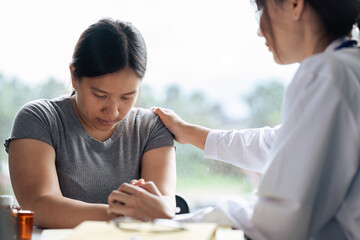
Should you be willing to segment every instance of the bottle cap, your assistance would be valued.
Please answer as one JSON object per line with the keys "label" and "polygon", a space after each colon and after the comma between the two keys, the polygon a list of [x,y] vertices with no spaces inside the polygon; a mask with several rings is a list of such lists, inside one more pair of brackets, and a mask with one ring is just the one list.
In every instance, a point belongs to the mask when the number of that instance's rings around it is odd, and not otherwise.
{"label": "bottle cap", "polygon": [[28,210],[18,210],[18,215],[21,216],[23,215],[28,216],[33,216],[34,215],[34,211]]}
{"label": "bottle cap", "polygon": [[4,205],[2,206],[8,205],[12,205],[14,201],[14,200],[13,196],[9,195],[0,195],[0,205]]}

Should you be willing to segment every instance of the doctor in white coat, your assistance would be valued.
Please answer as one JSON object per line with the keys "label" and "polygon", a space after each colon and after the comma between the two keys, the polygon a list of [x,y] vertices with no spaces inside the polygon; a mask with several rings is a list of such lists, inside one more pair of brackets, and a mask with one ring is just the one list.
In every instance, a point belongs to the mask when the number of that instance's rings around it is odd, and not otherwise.
{"label": "doctor in white coat", "polygon": [[356,0],[256,0],[260,15],[259,35],[266,39],[266,44],[272,53],[276,62],[280,64],[288,64],[299,62],[300,66],[286,93],[281,127],[229,131],[213,130],[200,126],[187,123],[170,110],[159,108],[152,109],[160,117],[179,143],[190,143],[204,150],[205,157],[216,159],[250,170],[264,173],[257,193],[258,199],[249,216],[240,217],[242,208],[234,209],[233,216],[238,218],[246,234],[253,239],[287,240],[306,239],[360,239],[360,51],[356,42],[348,38],[355,23],[359,24],[360,1]]}

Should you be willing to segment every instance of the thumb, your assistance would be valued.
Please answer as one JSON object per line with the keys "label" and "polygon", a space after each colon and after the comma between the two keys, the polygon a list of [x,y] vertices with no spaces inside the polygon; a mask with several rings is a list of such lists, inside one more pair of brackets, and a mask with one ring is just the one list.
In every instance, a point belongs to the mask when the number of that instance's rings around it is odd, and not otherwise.
{"label": "thumb", "polygon": [[164,113],[162,109],[158,107],[152,107],[151,109],[154,114],[155,112],[155,114],[160,116],[160,115]]}
{"label": "thumb", "polygon": [[160,118],[163,122],[165,121],[166,123],[166,119],[169,115],[170,117],[169,111],[170,110],[158,107],[152,107],[151,109],[153,113],[160,117]]}

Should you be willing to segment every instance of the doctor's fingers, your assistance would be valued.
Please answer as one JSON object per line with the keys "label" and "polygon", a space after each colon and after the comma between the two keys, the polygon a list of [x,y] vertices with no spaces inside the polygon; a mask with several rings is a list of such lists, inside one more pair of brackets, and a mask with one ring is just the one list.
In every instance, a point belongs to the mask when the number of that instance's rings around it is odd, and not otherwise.
{"label": "doctor's fingers", "polygon": [[151,107],[151,110],[156,114],[168,114],[169,112],[173,112],[172,110],[164,108],[158,107]]}
{"label": "doctor's fingers", "polygon": [[181,118],[173,111],[168,109],[156,108],[152,108],[153,112],[158,115],[163,123],[168,129],[175,137],[176,138],[174,139],[180,143],[186,143],[184,137],[184,133],[189,124]]}
{"label": "doctor's fingers", "polygon": [[162,108],[156,107],[152,107],[151,109],[153,112],[154,113],[159,116],[166,126],[167,123],[172,123],[170,122],[177,119],[181,119],[175,112],[169,109]]}

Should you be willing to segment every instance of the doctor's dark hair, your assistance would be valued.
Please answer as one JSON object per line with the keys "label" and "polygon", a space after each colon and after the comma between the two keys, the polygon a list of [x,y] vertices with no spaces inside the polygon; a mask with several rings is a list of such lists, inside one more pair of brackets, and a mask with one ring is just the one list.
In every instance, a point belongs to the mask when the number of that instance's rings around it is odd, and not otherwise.
{"label": "doctor's dark hair", "polygon": [[75,68],[74,75],[80,82],[82,77],[93,77],[113,73],[128,67],[132,69],[141,80],[144,77],[147,63],[147,55],[146,46],[143,38],[139,31],[130,23],[111,19],[102,19],[87,28],[81,35],[75,47],[72,59],[72,66]]}
{"label": "doctor's dark hair", "polygon": [[[360,28],[360,0],[305,0],[305,2],[309,3],[313,9],[317,12],[322,21],[326,31],[326,40],[330,42],[340,37],[350,35],[352,29],[355,23]],[[267,7],[266,3],[270,0],[255,0],[258,9],[263,11],[264,16],[269,23],[270,21],[267,11]],[[271,0],[276,3],[280,4],[284,2],[284,0]],[[271,25],[270,25],[270,34],[272,34]]]}

